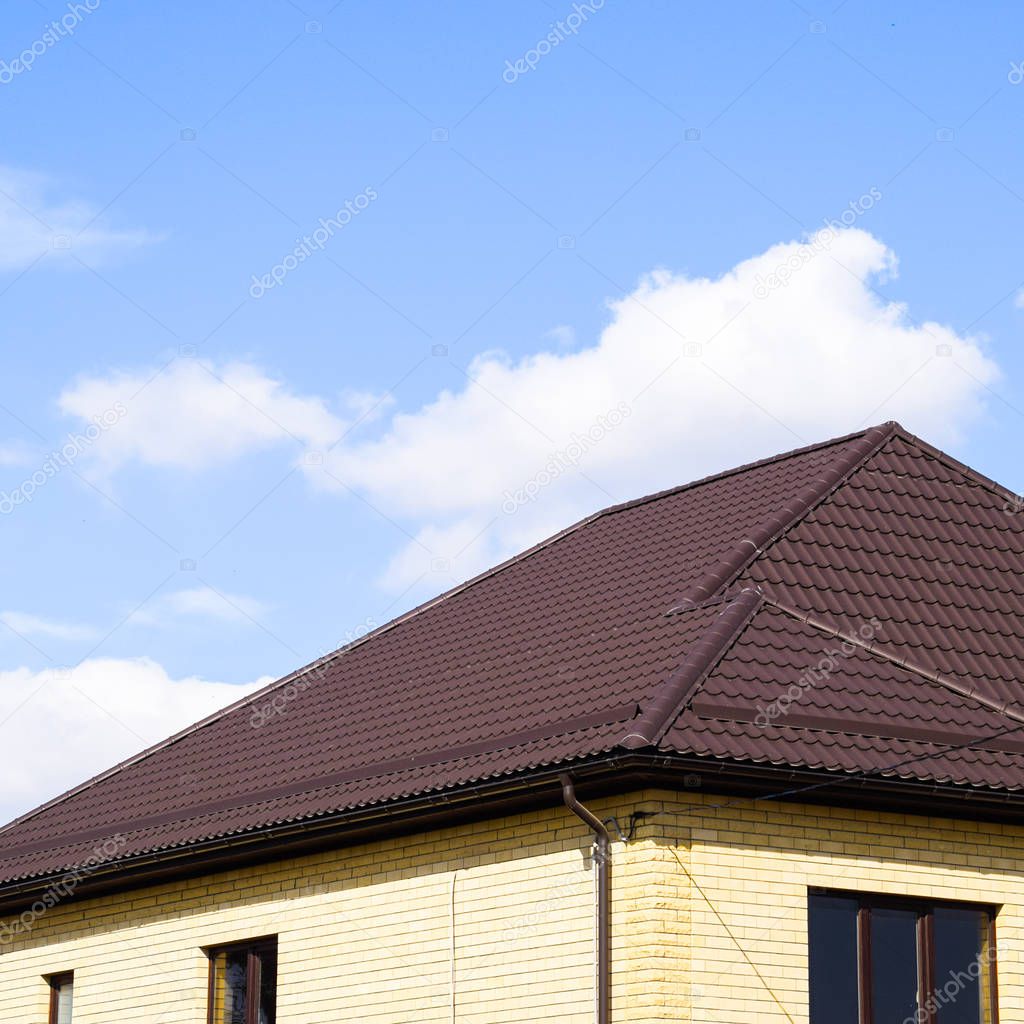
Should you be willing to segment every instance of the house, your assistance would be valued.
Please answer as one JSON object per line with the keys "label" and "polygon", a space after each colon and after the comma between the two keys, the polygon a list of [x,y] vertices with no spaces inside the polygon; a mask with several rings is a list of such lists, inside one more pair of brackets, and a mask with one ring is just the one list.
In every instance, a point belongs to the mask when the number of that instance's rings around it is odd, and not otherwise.
{"label": "house", "polygon": [[331,1022],[789,1022],[793,1024],[988,1024],[1024,1020],[1024,516],[1017,497],[890,422],[606,510],[80,786],[0,830],[0,1020],[6,1024],[255,1024]]}

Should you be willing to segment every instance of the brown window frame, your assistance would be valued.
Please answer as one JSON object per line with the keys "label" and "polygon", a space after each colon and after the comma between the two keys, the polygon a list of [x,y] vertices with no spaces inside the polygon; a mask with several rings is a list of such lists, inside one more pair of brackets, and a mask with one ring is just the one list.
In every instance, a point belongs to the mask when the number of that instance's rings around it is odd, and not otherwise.
{"label": "brown window frame", "polygon": [[49,1011],[48,1019],[50,1024],[57,1024],[58,1020],[60,988],[67,984],[74,985],[74,972],[70,971],[48,976],[46,980],[50,988]]}
{"label": "brown window frame", "polygon": [[[988,917],[987,939],[989,951],[990,991],[987,1024],[998,1024],[998,948],[996,940],[996,919],[1000,908],[996,905],[966,901],[892,896],[865,892],[811,887],[808,893],[809,898],[815,895],[846,898],[857,902],[857,933],[859,1012],[858,1024],[872,1024],[873,1018],[871,980],[871,910],[875,908],[914,911],[920,915],[917,920],[918,980],[919,991],[929,997],[935,990],[934,910],[939,909],[962,909],[985,913]],[[926,1008],[922,1024],[938,1024],[936,1011]]]}
{"label": "brown window frame", "polygon": [[209,961],[208,984],[208,1003],[207,1024],[214,1024],[216,1005],[216,958],[222,954],[245,952],[247,956],[246,987],[247,991],[245,1024],[258,1024],[259,1004],[259,996],[261,984],[262,964],[258,954],[273,951],[276,955],[278,948],[278,939],[276,935],[208,947],[204,949]]}

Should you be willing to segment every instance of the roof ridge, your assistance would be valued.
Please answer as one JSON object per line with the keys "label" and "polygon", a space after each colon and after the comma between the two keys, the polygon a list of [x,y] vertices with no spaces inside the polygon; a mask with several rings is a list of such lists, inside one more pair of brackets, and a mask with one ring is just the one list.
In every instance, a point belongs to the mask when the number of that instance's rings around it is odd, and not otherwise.
{"label": "roof ridge", "polygon": [[708,571],[680,597],[670,611],[677,611],[698,604],[726,588],[767,548],[805,518],[807,514],[829,497],[860,467],[895,435],[903,433],[902,427],[893,420],[861,432],[861,439],[837,464],[800,488],[783,508],[775,512],[735,546],[718,564]]}
{"label": "roof ridge", "polygon": [[630,731],[620,741],[618,745],[630,749],[657,746],[683,707],[747,626],[762,605],[764,598],[760,588],[745,588],[731,600],[685,656],[682,663],[662,684],[651,703],[635,721]]}
{"label": "roof ridge", "polygon": [[888,421],[869,428],[863,428],[846,434],[792,449],[721,471],[611,506],[602,509],[576,525],[584,525],[590,520],[608,514],[612,514],[668,497],[687,490],[722,480],[733,476],[827,448],[847,443],[870,432],[890,427],[902,432],[903,428],[895,421]]}
{"label": "roof ridge", "polygon": [[440,594],[427,600],[347,644],[318,658],[146,748],[1,826],[0,835],[85,791],[242,708],[256,703],[278,689],[314,673],[320,673],[341,656],[524,560],[601,518],[758,468],[847,442],[880,427],[868,428],[773,455],[596,511],[541,541]]}

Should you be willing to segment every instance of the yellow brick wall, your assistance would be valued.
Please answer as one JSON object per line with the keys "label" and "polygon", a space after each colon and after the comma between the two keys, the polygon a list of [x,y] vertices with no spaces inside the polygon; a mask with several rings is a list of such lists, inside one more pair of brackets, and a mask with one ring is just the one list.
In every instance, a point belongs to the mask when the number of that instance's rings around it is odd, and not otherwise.
{"label": "yellow brick wall", "polygon": [[[0,946],[0,1023],[45,1024],[47,993],[43,974],[76,971],[75,1024],[197,1024],[205,1019],[207,963],[201,947],[268,934],[280,936],[279,1016],[282,1024],[356,1020],[378,1023],[451,1021],[451,912],[454,881],[456,1022],[588,1024],[593,1020],[594,884],[587,827],[562,808],[553,809],[337,851],[56,907],[13,943]],[[613,1019],[616,1024],[658,1024],[665,1021],[807,1023],[806,897],[809,885],[938,898],[971,899],[1003,905],[998,919],[1000,1004],[1004,1021],[1024,1020],[1024,829],[764,802],[738,801],[653,790],[591,804],[603,816],[614,814],[624,828],[635,809],[657,813],[639,826],[634,842],[613,847]]]}
{"label": "yellow brick wall", "polygon": [[[284,1022],[358,1021],[380,1023],[451,1021],[451,912],[454,883],[456,1020],[470,1024],[499,1021],[589,1024],[593,1020],[594,894],[590,830],[562,807],[249,868],[125,894],[62,904],[36,921],[30,933],[0,947],[0,1024],[45,1024],[47,991],[42,975],[75,970],[75,1024],[197,1024],[205,1019],[207,963],[202,947],[270,934],[279,936],[279,1019]],[[618,809],[605,802],[605,814]]]}
{"label": "yellow brick wall", "polygon": [[871,812],[654,792],[641,794],[637,805],[660,814],[641,826],[630,854],[637,857],[642,849],[664,852],[665,871],[689,883],[688,923],[683,941],[689,971],[688,984],[669,987],[690,1006],[677,1020],[727,1024],[742,1022],[806,1024],[808,1018],[807,965],[807,893],[810,886],[937,899],[969,900],[1000,905],[997,921],[999,1007],[1003,1024],[1024,1019],[1024,828]]}

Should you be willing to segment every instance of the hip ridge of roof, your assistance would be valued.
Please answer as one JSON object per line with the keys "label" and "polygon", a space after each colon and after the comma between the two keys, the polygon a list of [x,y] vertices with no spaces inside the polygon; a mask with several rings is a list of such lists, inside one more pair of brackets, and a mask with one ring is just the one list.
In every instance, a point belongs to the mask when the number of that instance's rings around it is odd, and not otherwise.
{"label": "hip ridge of roof", "polygon": [[619,746],[633,750],[658,745],[676,718],[703,682],[748,625],[763,603],[764,596],[759,587],[751,587],[743,590],[728,603],[687,654],[682,663],[664,682],[649,705],[633,723],[630,730],[619,742]]}
{"label": "hip ridge of roof", "polygon": [[902,433],[902,428],[893,421],[870,429],[834,465],[796,492],[790,501],[766,519],[681,596],[671,610],[679,611],[701,603],[726,589],[765,549],[783,536],[840,487],[897,433]]}

